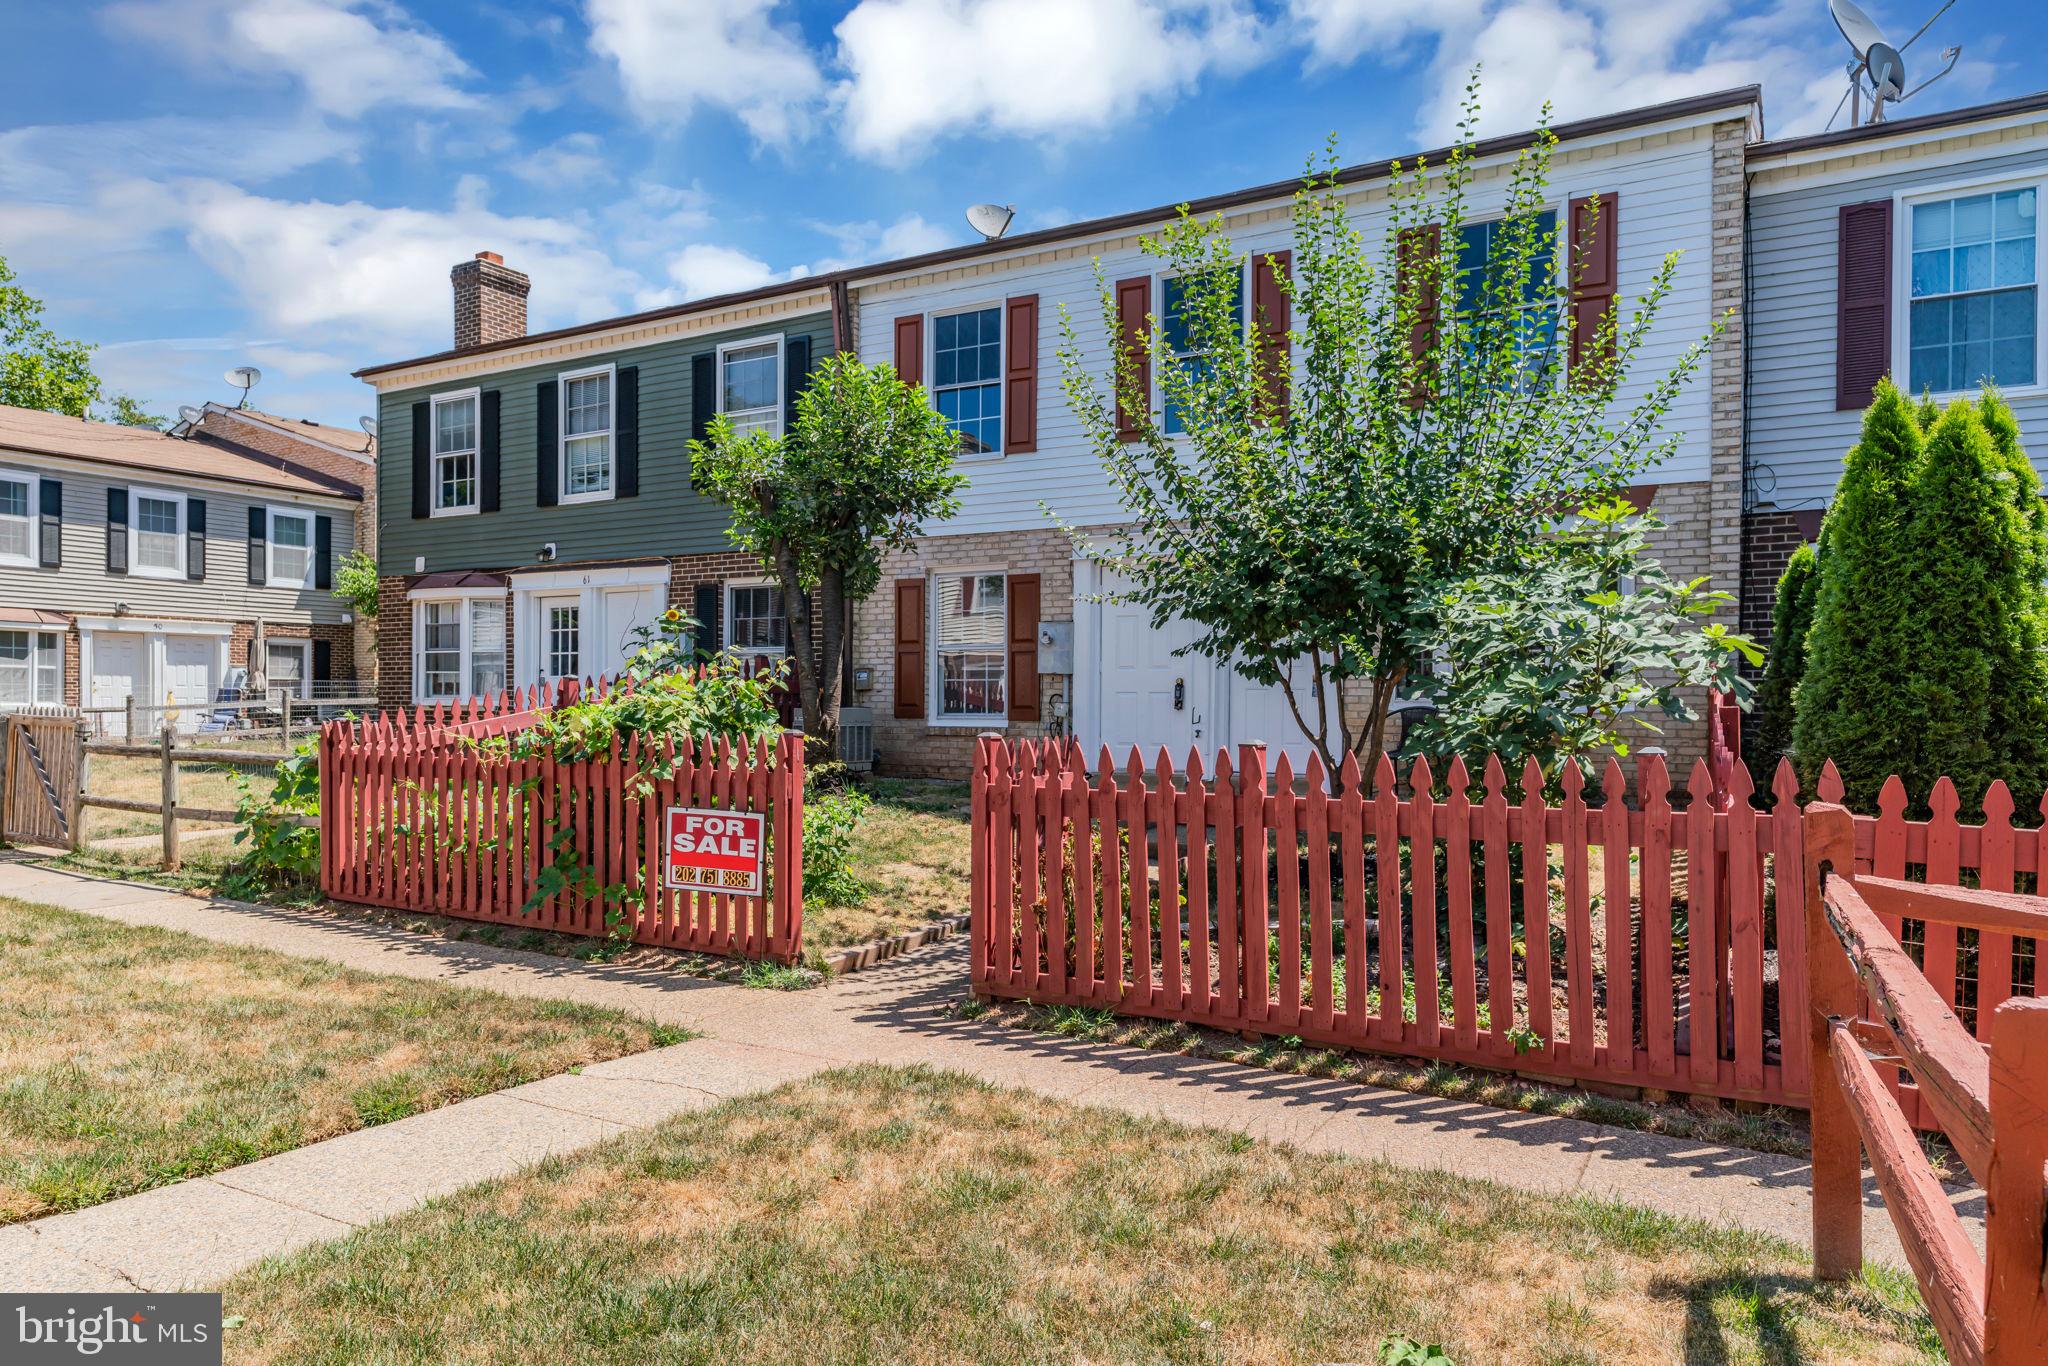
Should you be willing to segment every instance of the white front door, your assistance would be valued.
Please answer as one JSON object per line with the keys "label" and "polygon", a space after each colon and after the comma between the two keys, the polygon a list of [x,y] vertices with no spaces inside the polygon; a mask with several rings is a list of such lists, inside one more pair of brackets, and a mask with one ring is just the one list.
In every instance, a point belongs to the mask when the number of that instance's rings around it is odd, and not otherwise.
{"label": "white front door", "polygon": [[177,634],[162,636],[163,645],[165,702],[176,706],[175,722],[180,730],[195,730],[210,713],[210,705],[215,699],[216,669],[220,643],[215,637]]}
{"label": "white front door", "polygon": [[597,639],[602,651],[593,657],[591,673],[609,676],[620,675],[635,649],[635,634],[640,628],[652,625],[663,609],[664,589],[659,585],[607,588],[600,590],[598,605],[602,620]]}
{"label": "white front door", "polygon": [[537,682],[549,683],[566,678],[579,679],[585,676],[584,659],[584,641],[581,593],[537,597],[536,604],[540,632]]}
{"label": "white front door", "polygon": [[1196,639],[1197,629],[1185,621],[1154,629],[1147,607],[1112,600],[1099,607],[1100,655],[1099,716],[1094,735],[1082,735],[1089,743],[1088,760],[1093,763],[1099,746],[1106,743],[1119,770],[1126,765],[1131,747],[1136,744],[1148,771],[1155,765],[1159,749],[1164,746],[1176,768],[1184,765],[1191,745],[1208,751],[1215,743],[1208,717],[1212,665],[1201,655],[1173,653]]}
{"label": "white front door", "polygon": [[[90,637],[92,665],[88,691],[88,705],[95,707],[122,707],[132,695],[138,706],[147,706],[154,700],[150,692],[147,667],[148,655],[146,637],[132,633],[108,633],[94,631]],[[110,733],[123,733],[125,715],[109,715],[101,718]],[[146,713],[137,726],[146,731],[154,728],[154,715]]]}

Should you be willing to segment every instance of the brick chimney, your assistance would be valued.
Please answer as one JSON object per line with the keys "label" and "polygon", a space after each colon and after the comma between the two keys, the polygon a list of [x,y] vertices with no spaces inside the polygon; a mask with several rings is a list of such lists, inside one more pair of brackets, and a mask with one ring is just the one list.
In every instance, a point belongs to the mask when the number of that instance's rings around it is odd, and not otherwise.
{"label": "brick chimney", "polygon": [[504,265],[503,258],[495,252],[479,251],[473,260],[460,263],[451,270],[454,299],[454,347],[458,349],[523,337],[527,332],[526,301],[531,282],[527,275]]}

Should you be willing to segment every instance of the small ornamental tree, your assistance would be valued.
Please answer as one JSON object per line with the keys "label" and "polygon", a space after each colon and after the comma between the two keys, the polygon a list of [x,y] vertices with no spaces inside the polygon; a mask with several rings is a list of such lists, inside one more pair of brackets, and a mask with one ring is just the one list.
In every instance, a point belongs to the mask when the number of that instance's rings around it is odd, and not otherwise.
{"label": "small ornamental tree", "polygon": [[[952,516],[964,478],[953,470],[960,437],[929,403],[921,387],[905,384],[890,365],[865,366],[844,353],[819,363],[798,400],[796,420],[783,436],[737,433],[723,414],[714,419],[706,440],[690,442],[693,486],[728,509],[729,537],[756,557],[781,588],[789,649],[806,729],[819,756],[835,756],[850,603],[867,597],[879,584],[883,553],[912,546],[925,523]],[[815,591],[821,617],[814,633],[811,602]]]}
{"label": "small ornamental tree", "polygon": [[[1168,279],[1161,311],[1130,330],[1101,272],[1103,329],[1114,341],[1112,385],[1100,384],[1101,348],[1087,349],[1064,313],[1062,357],[1066,395],[1130,517],[1096,552],[1128,576],[1127,599],[1148,608],[1155,626],[1180,618],[1200,628],[1189,648],[1283,693],[1298,725],[1333,771],[1348,752],[1373,771],[1391,702],[1426,666],[1452,586],[1531,563],[1558,512],[1611,494],[1672,449],[1661,419],[1704,355],[1705,339],[1682,352],[1669,371],[1619,391],[1669,289],[1677,257],[1668,257],[1623,318],[1615,306],[1581,318],[1570,305],[1585,252],[1563,243],[1546,178],[1553,139],[1545,130],[1517,159],[1507,180],[1505,214],[1480,235],[1484,264],[1468,266],[1465,205],[1472,188],[1476,102],[1469,91],[1459,144],[1442,165],[1396,164],[1383,229],[1369,242],[1337,171],[1334,144],[1321,170],[1312,165],[1294,204],[1290,263],[1262,254],[1247,262],[1215,224],[1186,214],[1144,245]],[[1292,325],[1248,304],[1274,288],[1286,303]],[[1596,213],[1581,224],[1590,247]]]}
{"label": "small ornamental tree", "polygon": [[1769,774],[1781,758],[1791,752],[1796,691],[1805,669],[1808,654],[1807,639],[1813,618],[1818,582],[1815,546],[1803,544],[1793,551],[1778,584],[1773,611],[1770,650],[1757,700],[1758,723],[1754,732],[1754,751],[1757,770]]}

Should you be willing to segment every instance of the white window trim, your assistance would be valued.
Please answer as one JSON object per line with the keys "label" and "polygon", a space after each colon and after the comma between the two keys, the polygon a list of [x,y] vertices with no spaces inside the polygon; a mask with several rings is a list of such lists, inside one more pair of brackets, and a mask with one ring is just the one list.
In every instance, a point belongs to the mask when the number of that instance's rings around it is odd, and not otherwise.
{"label": "white window trim", "polygon": [[[576,370],[560,372],[557,376],[557,502],[563,506],[615,500],[617,496],[617,457],[616,453],[617,407],[616,365],[610,362]],[[595,377],[599,375],[607,377],[607,410],[611,420],[603,432],[607,445],[607,470],[606,487],[603,491],[574,494],[568,493],[568,383],[573,380]],[[598,434],[593,432],[578,434],[578,439],[584,439]]]}
{"label": "white window trim", "polygon": [[[444,589],[415,590],[410,593],[412,631],[413,701],[419,705],[460,702],[478,696],[468,689],[474,673],[473,617],[469,605],[476,601],[497,601],[503,604],[507,633],[511,628],[511,605],[503,588],[448,588]],[[453,696],[429,696],[425,691],[424,604],[456,601],[462,604],[459,620],[459,679],[462,689]],[[509,690],[511,661],[508,653],[503,665]]]}
{"label": "white window trim", "polygon": [[[1163,363],[1152,363],[1150,376],[1152,409],[1161,435],[1172,441],[1187,439],[1189,432],[1168,433],[1166,429],[1167,401],[1162,376],[1163,368],[1180,358],[1169,351]],[[1242,337],[1250,337],[1254,310],[1252,291],[1254,283],[1249,267],[1261,256],[1256,249],[1236,258],[1241,285],[1240,325]],[[1154,272],[1152,294],[1154,317],[1157,321],[1161,340],[1164,344],[1166,315],[1165,290],[1168,281],[1181,279],[1190,272],[1161,271]],[[1268,250],[1267,254],[1284,248],[1275,247]]]}
{"label": "white window trim", "polygon": [[[1910,327],[1912,250],[1910,213],[1916,204],[2008,189],[2036,189],[2035,271],[2036,313],[2035,383],[2000,387],[2000,394],[2008,399],[2048,394],[2048,278],[2048,231],[2044,231],[2043,216],[2048,213],[2048,167],[2034,171],[1899,190],[1893,192],[1890,371],[1902,388],[1910,381]],[[1936,400],[1976,396],[1976,387],[1933,392]]]}
{"label": "white window trim", "polygon": [[[64,688],[64,643],[62,633],[32,624],[0,623],[0,632],[20,632],[29,636],[29,654],[22,664],[27,676],[29,700],[22,704],[0,703],[0,713],[16,705],[32,706],[62,704]],[[36,696],[37,683],[42,674],[42,658],[45,640],[52,641],[56,664],[55,693],[49,697]],[[13,668],[11,661],[0,668]]]}
{"label": "white window trim", "polygon": [[[934,728],[988,730],[1007,727],[1010,687],[1007,627],[1009,604],[1008,579],[1015,574],[1006,565],[984,564],[933,569],[927,573],[927,635],[930,642],[926,654],[928,713],[927,724]],[[941,653],[938,628],[939,596],[937,585],[941,579],[998,574],[1005,578],[1005,637],[999,652],[1003,656],[1004,712],[967,715],[948,715],[943,712]]]}
{"label": "white window trim", "polygon": [[[317,513],[308,508],[272,505],[265,508],[265,548],[266,554],[265,575],[267,587],[300,590],[313,588],[317,571],[316,562]],[[306,571],[302,581],[280,577],[276,570],[276,552],[279,547],[276,535],[276,521],[280,516],[301,519],[306,523]]]}
{"label": "white window trim", "polygon": [[[993,381],[1002,397],[1003,408],[999,420],[995,449],[983,452],[956,451],[955,460],[981,462],[1003,459],[1009,430],[1006,384],[1009,358],[1008,353],[1007,299],[995,299],[932,310],[925,317],[924,371],[926,392],[933,409],[937,409],[936,359],[937,353],[936,322],[939,318],[995,310],[998,315],[999,353],[997,375]],[[976,385],[954,385],[947,388],[980,387]]]}
{"label": "white window trim", "polygon": [[299,696],[303,699],[311,699],[313,652],[310,638],[290,638],[266,636],[262,642],[265,648],[264,671],[267,685],[275,692],[277,686],[269,681],[268,652],[274,648],[296,649],[301,657]]}
{"label": "white window trim", "polygon": [[773,660],[786,657],[788,653],[787,645],[779,649],[772,647],[741,647],[732,641],[733,608],[735,591],[760,587],[779,588],[779,582],[770,577],[728,580],[722,587],[720,634],[722,651],[733,653],[750,660],[759,659]]}
{"label": "white window trim", "polygon": [[[430,518],[476,515],[480,509],[481,481],[481,387],[472,387],[431,396],[429,420],[430,500]],[[469,450],[474,462],[472,486],[478,497],[470,504],[447,506],[441,504],[441,483],[438,472],[438,408],[444,404],[463,400],[474,400],[477,438],[476,445]]]}
{"label": "white window trim", "polygon": [[[129,540],[128,571],[129,576],[184,581],[187,577],[190,521],[188,503],[189,495],[173,490],[147,486],[129,485],[128,490],[128,515],[127,532]],[[145,497],[161,501],[172,501],[178,505],[178,526],[175,538],[177,561],[175,568],[142,566],[140,562],[140,500]]]}
{"label": "white window trim", "polygon": [[716,351],[714,377],[716,412],[726,414],[723,375],[727,353],[733,350],[748,349],[772,343],[776,351],[776,376],[772,435],[779,438],[784,435],[786,379],[786,334],[775,334],[736,339],[719,344]]}
{"label": "white window trim", "polygon": [[33,568],[40,567],[41,476],[30,471],[12,467],[0,466],[0,478],[23,481],[27,484],[28,551],[24,556],[0,555],[0,565]]}

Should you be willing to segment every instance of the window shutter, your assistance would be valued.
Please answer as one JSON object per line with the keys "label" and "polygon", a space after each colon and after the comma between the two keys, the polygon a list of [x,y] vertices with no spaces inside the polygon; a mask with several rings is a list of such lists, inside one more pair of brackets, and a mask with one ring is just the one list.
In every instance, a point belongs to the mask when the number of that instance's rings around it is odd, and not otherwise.
{"label": "window shutter", "polygon": [[1136,440],[1140,431],[1140,415],[1150,410],[1151,373],[1149,353],[1146,348],[1146,318],[1150,308],[1151,277],[1141,276],[1118,281],[1114,287],[1118,319],[1120,362],[1126,357],[1132,385],[1142,406],[1134,412],[1127,404],[1124,384],[1116,382],[1116,420],[1119,437],[1124,441]]}
{"label": "window shutter", "polygon": [[263,587],[267,582],[267,513],[263,507],[250,507],[247,514],[247,578],[250,585]]}
{"label": "window shutter", "polygon": [[431,404],[427,400],[412,404],[412,518],[417,519],[429,518],[432,508],[431,496],[432,492]]}
{"label": "window shutter", "polygon": [[701,583],[695,586],[692,614],[700,624],[696,646],[699,657],[708,657],[717,654],[722,645],[722,637],[720,620],[723,595],[723,583]]}
{"label": "window shutter", "polygon": [[187,579],[193,581],[203,581],[205,577],[206,560],[207,509],[205,500],[189,497],[186,501]]}
{"label": "window shutter", "polygon": [[481,512],[494,512],[500,509],[501,459],[500,392],[495,390],[481,392],[479,406],[479,507]]}
{"label": "window shutter", "polygon": [[784,431],[792,430],[796,422],[798,399],[809,383],[812,353],[811,338],[807,335],[792,335],[785,338],[784,349]]}
{"label": "window shutter", "polygon": [[894,325],[894,365],[900,379],[907,385],[921,386],[924,381],[922,366],[924,355],[924,317],[921,313],[896,318]]}
{"label": "window shutter", "polygon": [[1291,279],[1291,250],[1282,250],[1255,258],[1253,287],[1254,321],[1260,340],[1262,359],[1267,371],[1267,392],[1276,418],[1283,423],[1287,419],[1291,390],[1291,358],[1289,336],[1291,324],[1291,304],[1281,282]]}
{"label": "window shutter", "polygon": [[637,497],[639,492],[639,447],[638,368],[633,366],[619,368],[615,373],[614,425],[615,496],[620,498]]}
{"label": "window shutter", "polygon": [[61,568],[62,530],[62,482],[44,476],[40,481],[39,563],[44,567]]}
{"label": "window shutter", "polygon": [[[1396,294],[1404,297],[1411,288],[1416,290],[1416,321],[1411,325],[1410,348],[1411,359],[1419,368],[1425,364],[1434,346],[1440,318],[1439,282],[1436,269],[1441,249],[1441,226],[1435,224],[1402,230],[1397,241]],[[1408,402],[1411,407],[1419,408],[1428,401],[1433,390],[1430,376],[1418,368]]]}
{"label": "window shutter", "polygon": [[539,383],[536,389],[536,505],[546,507],[558,503],[559,393],[556,381],[550,380]]}
{"label": "window shutter", "polygon": [[1005,309],[1005,337],[1004,450],[1006,454],[1031,452],[1036,450],[1036,421],[1038,402],[1038,330],[1039,298],[1035,294],[1008,299]]}
{"label": "window shutter", "polygon": [[332,644],[329,640],[315,638],[312,643],[312,680],[316,683],[329,682],[332,677]]}
{"label": "window shutter", "polygon": [[317,515],[314,520],[315,539],[314,554],[314,585],[316,589],[331,590],[333,582],[332,518],[327,515]]}
{"label": "window shutter", "polygon": [[1876,384],[1888,373],[1891,330],[1892,203],[1885,199],[1841,206],[1838,216],[1837,378],[1836,410],[1861,410],[1871,402]]}
{"label": "window shutter", "polygon": [[1007,583],[1008,641],[1008,718],[1013,721],[1036,722],[1040,713],[1038,662],[1038,629],[1040,613],[1041,580],[1038,574],[1009,575]]}
{"label": "window shutter", "polygon": [[715,350],[692,356],[692,440],[707,440],[710,425],[717,411],[717,359]]}
{"label": "window shutter", "polygon": [[1602,325],[1613,313],[1618,285],[1618,194],[1610,193],[1570,200],[1567,219],[1571,236],[1571,268],[1570,289],[1572,326],[1568,356],[1569,379],[1575,385],[1597,384],[1614,357],[1616,337],[1601,338]]}
{"label": "window shutter", "polygon": [[894,676],[894,716],[905,719],[923,719],[926,714],[926,585],[923,577],[895,580]]}
{"label": "window shutter", "polygon": [[107,572],[111,574],[127,574],[129,566],[128,513],[128,498],[126,489],[110,488],[107,492],[107,531],[106,556]]}

